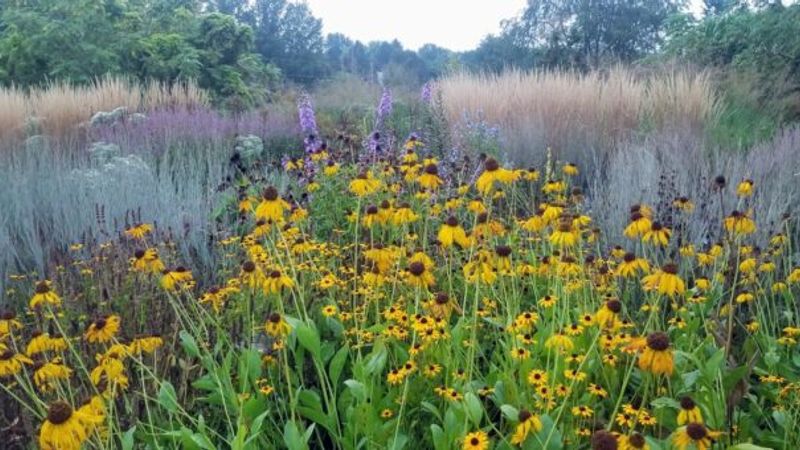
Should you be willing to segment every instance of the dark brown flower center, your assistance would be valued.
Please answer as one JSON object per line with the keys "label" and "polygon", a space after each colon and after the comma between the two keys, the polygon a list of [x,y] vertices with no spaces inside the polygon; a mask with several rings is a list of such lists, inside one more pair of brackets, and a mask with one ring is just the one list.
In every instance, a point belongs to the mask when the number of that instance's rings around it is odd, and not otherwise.
{"label": "dark brown flower center", "polygon": [[256,267],[255,263],[251,261],[247,261],[242,265],[242,270],[247,273],[251,273],[255,271]]}
{"label": "dark brown flower center", "polygon": [[269,201],[273,201],[277,199],[278,197],[278,192],[276,188],[272,186],[269,186],[263,191],[262,196],[265,200]]}
{"label": "dark brown flower center", "polygon": [[592,450],[617,450],[617,438],[612,434],[604,430],[600,430],[595,432],[592,436],[591,441],[591,446]]}
{"label": "dark brown flower center", "polygon": [[134,255],[136,259],[140,259],[144,257],[145,255],[145,251],[140,249],[135,251]]}
{"label": "dark brown flower center", "polygon": [[707,435],[707,431],[704,425],[699,423],[691,423],[686,426],[686,431],[689,437],[695,441],[703,440]]}
{"label": "dark brown flower center", "polygon": [[438,175],[438,169],[436,165],[434,164],[428,164],[424,169],[425,173],[432,175]]}
{"label": "dark brown flower center", "polygon": [[677,264],[669,263],[665,264],[662,268],[663,272],[674,275],[677,274],[678,270]]}
{"label": "dark brown flower center", "polygon": [[680,399],[680,404],[682,409],[687,410],[691,410],[695,408],[695,404],[692,398],[688,396],[685,396]]}
{"label": "dark brown flower center", "polygon": [[94,323],[95,329],[97,330],[101,330],[106,326],[107,322],[105,318],[98,318]]}
{"label": "dark brown flower center", "polygon": [[276,313],[272,313],[269,317],[269,320],[270,322],[275,324],[280,323],[281,319],[281,318],[280,314]]}
{"label": "dark brown flower center", "polygon": [[631,253],[632,252],[628,252],[623,256],[623,260],[627,263],[630,263],[634,261],[636,258],[635,254]]}
{"label": "dark brown flower center", "polygon": [[449,299],[448,295],[444,292],[440,292],[436,294],[436,298],[435,299],[436,303],[440,305],[444,305],[448,303]]}
{"label": "dark brown flower center", "polygon": [[36,294],[44,294],[49,293],[50,289],[47,283],[43,281],[42,281],[38,283],[37,284],[35,290]]}
{"label": "dark brown flower center", "polygon": [[414,262],[409,265],[409,271],[412,275],[417,276],[419,276],[423,274],[425,270],[425,267],[423,263],[419,262]]}
{"label": "dark brown flower center", "polygon": [[606,302],[606,307],[615,314],[620,312],[622,306],[620,301],[618,300],[610,300]]}
{"label": "dark brown flower center", "polygon": [[640,434],[639,433],[635,433],[629,437],[628,441],[633,448],[637,448],[637,449],[645,447],[646,441],[644,437]]}
{"label": "dark brown flower center", "polygon": [[499,169],[499,163],[493,158],[488,158],[484,163],[485,170],[488,171],[495,171]]}
{"label": "dark brown flower center", "polygon": [[656,351],[664,351],[669,348],[670,342],[669,337],[665,333],[661,332],[656,332],[649,334],[646,341],[649,348]]}
{"label": "dark brown flower center", "polygon": [[528,420],[528,419],[532,417],[532,413],[524,409],[523,409],[519,411],[518,416],[519,422],[524,422]]}
{"label": "dark brown flower center", "polygon": [[501,257],[508,257],[512,252],[512,251],[511,247],[505,245],[501,245],[496,247],[496,253]]}
{"label": "dark brown flower center", "polygon": [[72,416],[73,412],[71,407],[68,403],[61,401],[57,401],[50,405],[48,410],[47,419],[49,422],[55,425],[59,425],[64,423],[68,421]]}

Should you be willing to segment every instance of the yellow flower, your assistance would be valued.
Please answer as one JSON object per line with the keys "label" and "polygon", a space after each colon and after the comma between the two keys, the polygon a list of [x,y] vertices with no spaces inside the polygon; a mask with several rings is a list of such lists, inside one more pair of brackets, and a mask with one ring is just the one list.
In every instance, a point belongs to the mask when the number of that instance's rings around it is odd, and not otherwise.
{"label": "yellow flower", "polygon": [[290,209],[290,205],[279,197],[277,189],[273,186],[269,186],[262,192],[262,199],[255,211],[255,217],[259,220],[265,220],[272,223],[282,223],[284,219],[284,211]]}
{"label": "yellow flower", "polygon": [[639,357],[639,369],[647,371],[656,375],[663,374],[671,376],[674,369],[673,355],[671,350],[669,337],[664,332],[655,332],[648,335],[644,349]]}
{"label": "yellow flower", "polygon": [[374,178],[371,172],[365,172],[360,174],[350,182],[349,187],[350,192],[359,197],[363,197],[376,192],[380,189],[381,185],[380,180]]}
{"label": "yellow flower", "polygon": [[644,437],[639,433],[634,432],[634,433],[628,436],[622,435],[618,437],[619,450],[649,450],[650,447]]}
{"label": "yellow flower", "polygon": [[519,422],[512,437],[511,442],[514,445],[520,445],[526,440],[531,432],[538,433],[543,427],[542,423],[539,417],[524,409],[519,411],[518,418]]}
{"label": "yellow flower", "polygon": [[458,221],[454,216],[450,216],[442,225],[437,236],[439,241],[443,248],[450,248],[454,243],[462,248],[466,248],[471,245],[471,241],[467,236],[465,230],[459,225]]}
{"label": "yellow flower", "polygon": [[643,235],[652,229],[652,224],[651,220],[638,211],[631,214],[629,225],[624,230],[623,234],[630,239],[634,239],[638,236]]}
{"label": "yellow flower", "polygon": [[39,445],[42,450],[79,450],[88,437],[94,426],[102,422],[102,416],[92,414],[87,410],[82,409],[75,412],[67,402],[57,401],[49,406],[48,413],[39,433]]}
{"label": "yellow flower", "polygon": [[549,239],[552,245],[560,247],[573,247],[578,242],[579,238],[578,232],[572,226],[569,222],[565,223],[562,222],[553,232],[550,236]]}
{"label": "yellow flower", "polygon": [[422,187],[429,190],[436,190],[444,183],[438,175],[438,167],[434,164],[429,164],[424,167],[423,173],[418,177],[417,176],[417,181],[420,185]]}
{"label": "yellow flower", "polygon": [[754,184],[753,180],[749,179],[744,179],[737,187],[737,195],[740,197],[749,197],[753,195],[754,189]]}
{"label": "yellow flower", "polygon": [[579,174],[579,170],[577,166],[575,164],[571,163],[567,163],[562,167],[562,171],[565,175],[570,176],[575,176]]}
{"label": "yellow flower", "polygon": [[144,224],[140,223],[126,229],[124,233],[129,238],[142,240],[148,234],[152,232],[153,226],[149,224]]}
{"label": "yellow flower", "polygon": [[677,266],[673,264],[666,264],[659,270],[652,274],[645,276],[642,280],[643,287],[646,291],[650,291],[654,290],[663,295],[672,296],[677,295],[682,295],[685,291],[685,283],[677,274]]}
{"label": "yellow flower", "polygon": [[58,380],[68,380],[72,373],[72,370],[63,364],[60,357],[56,357],[52,361],[37,364],[34,373],[34,381],[37,387],[43,392],[51,392],[55,387],[54,383]]}
{"label": "yellow flower", "polygon": [[291,329],[290,325],[286,322],[280,314],[276,313],[272,313],[265,324],[264,329],[267,334],[273,337],[282,337],[288,335]]}
{"label": "yellow flower", "polygon": [[733,211],[730,216],[726,217],[724,220],[724,228],[730,233],[737,236],[751,234],[756,231],[756,227],[755,223],[747,214],[737,211]]}
{"label": "yellow flower", "polygon": [[0,377],[12,376],[20,372],[24,365],[29,365],[33,364],[33,361],[25,355],[17,353],[10,349],[5,349],[0,355]]}
{"label": "yellow flower", "polygon": [[161,286],[168,291],[174,291],[192,286],[194,282],[191,271],[181,266],[174,269],[166,271],[162,276],[161,281]]}
{"label": "yellow flower", "polygon": [[133,340],[130,345],[130,351],[137,354],[146,353],[153,353],[157,349],[163,346],[163,339],[159,336],[153,335],[151,336],[147,336],[139,337]]}
{"label": "yellow flower", "polygon": [[423,262],[415,261],[410,263],[406,272],[406,278],[411,286],[428,289],[427,288],[435,284],[435,280],[432,273],[428,270]]}
{"label": "yellow flower", "polygon": [[642,241],[646,243],[650,243],[657,246],[667,246],[671,235],[671,231],[667,228],[663,226],[658,222],[653,222],[649,230],[645,231],[642,237]]}
{"label": "yellow flower", "polygon": [[85,337],[89,343],[105,343],[112,340],[119,330],[120,326],[120,317],[116,315],[111,315],[104,318],[99,318],[90,324],[85,333]]}
{"label": "yellow flower", "polygon": [[279,293],[284,288],[292,288],[295,284],[293,280],[278,269],[274,269],[263,279],[263,286],[264,292],[268,294],[273,293]]}
{"label": "yellow flower", "polygon": [[489,441],[488,436],[485,432],[481,431],[476,431],[465,435],[462,448],[464,450],[487,450],[489,446]]}
{"label": "yellow flower", "polygon": [[616,268],[616,275],[626,278],[635,276],[638,273],[645,273],[649,272],[650,268],[646,259],[636,257],[635,254],[629,252],[624,254],[623,259]]}
{"label": "yellow flower", "polygon": [[680,410],[677,417],[677,425],[684,425],[690,423],[697,423],[702,424],[703,422],[702,413],[695,403],[692,398],[688,396],[685,396],[680,399]]}
{"label": "yellow flower", "polygon": [[715,439],[719,437],[721,433],[712,431],[707,428],[701,423],[690,423],[674,431],[672,442],[675,447],[680,450],[686,450],[690,448],[698,450],[708,450],[712,445]]}
{"label": "yellow flower", "polygon": [[30,308],[34,309],[43,304],[57,307],[61,305],[61,298],[51,289],[49,281],[45,280],[37,283],[34,294],[29,303]]}
{"label": "yellow flower", "polygon": [[22,323],[17,320],[16,315],[13,311],[9,310],[4,310],[0,315],[0,340],[4,338],[15,331],[22,328]]}
{"label": "yellow flower", "polygon": [[164,264],[159,258],[157,250],[152,248],[149,248],[145,250],[137,250],[134,254],[134,259],[132,265],[134,271],[156,274],[163,272],[165,268]]}

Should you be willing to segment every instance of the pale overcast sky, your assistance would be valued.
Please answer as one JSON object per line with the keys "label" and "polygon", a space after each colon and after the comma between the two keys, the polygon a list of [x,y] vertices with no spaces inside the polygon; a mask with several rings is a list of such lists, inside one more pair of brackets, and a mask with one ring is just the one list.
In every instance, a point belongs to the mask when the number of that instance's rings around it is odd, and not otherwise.
{"label": "pale overcast sky", "polygon": [[527,0],[306,0],[315,17],[323,19],[323,33],[342,33],[351,38],[365,42],[397,39],[407,48],[415,50],[428,42],[453,50],[460,51],[476,48],[483,36],[500,31],[500,21],[514,16],[521,12]]}
{"label": "pale overcast sky", "polygon": [[[528,0],[305,0],[315,16],[323,20],[323,33],[342,33],[349,37],[363,42],[398,39],[405,48],[415,50],[428,42],[453,50],[460,51],[474,49],[486,34],[499,32],[501,20],[517,16],[524,8]],[[701,11],[702,0],[689,0],[690,8],[696,12]]]}

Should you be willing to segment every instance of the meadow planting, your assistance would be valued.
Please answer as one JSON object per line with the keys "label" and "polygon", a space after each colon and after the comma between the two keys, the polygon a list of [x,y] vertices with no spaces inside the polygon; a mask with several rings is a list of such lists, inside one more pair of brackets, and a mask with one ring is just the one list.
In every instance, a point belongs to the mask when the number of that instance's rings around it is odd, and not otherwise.
{"label": "meadow planting", "polygon": [[[457,75],[423,88],[421,97],[399,102],[384,88],[376,107],[355,122],[350,111],[322,116],[307,93],[292,97],[292,108],[233,115],[212,111],[194,88],[106,103],[62,121],[66,126],[25,128],[30,112],[13,119],[8,112],[45,95],[0,93],[16,101],[0,118],[17,126],[0,140],[0,271],[3,275],[0,317],[0,430],[4,448],[81,449],[445,449],[744,450],[800,448],[800,265],[796,212],[799,130],[788,129],[749,150],[736,153],[713,147],[706,138],[720,107],[705,75],[682,74],[646,80],[618,69],[608,74],[512,73],[495,78]],[[53,135],[75,127],[83,131],[65,141]]]}

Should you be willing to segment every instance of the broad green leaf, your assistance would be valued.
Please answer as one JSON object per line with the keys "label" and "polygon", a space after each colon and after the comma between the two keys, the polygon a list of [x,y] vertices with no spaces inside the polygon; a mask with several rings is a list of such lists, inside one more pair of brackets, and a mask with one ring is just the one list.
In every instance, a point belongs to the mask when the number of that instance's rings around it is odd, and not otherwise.
{"label": "broad green leaf", "polygon": [[181,330],[179,334],[180,341],[183,348],[186,353],[190,356],[200,358],[200,351],[196,341],[194,337],[189,333],[185,330]]}
{"label": "broad green leaf", "polygon": [[136,430],[136,426],[135,425],[129,429],[122,435],[121,440],[121,444],[122,450],[132,450],[134,445],[134,434]]}
{"label": "broad green leaf", "polygon": [[296,336],[301,345],[312,354],[312,355],[318,362],[322,363],[321,358],[321,344],[319,336],[316,330],[307,324],[301,323],[296,330]]}
{"label": "broad green leaf", "polygon": [[349,348],[346,346],[344,346],[335,354],[330,363],[329,368],[329,374],[331,383],[335,389],[337,385],[345,364],[349,355]]}
{"label": "broad green leaf", "polygon": [[157,398],[159,404],[169,411],[175,413],[178,409],[177,395],[173,385],[169,381],[164,381],[161,385]]}

